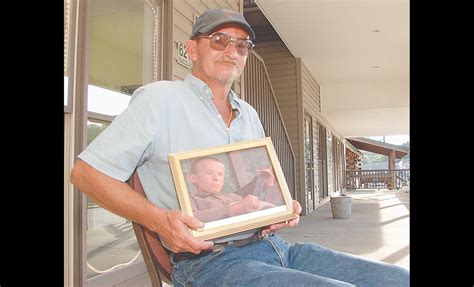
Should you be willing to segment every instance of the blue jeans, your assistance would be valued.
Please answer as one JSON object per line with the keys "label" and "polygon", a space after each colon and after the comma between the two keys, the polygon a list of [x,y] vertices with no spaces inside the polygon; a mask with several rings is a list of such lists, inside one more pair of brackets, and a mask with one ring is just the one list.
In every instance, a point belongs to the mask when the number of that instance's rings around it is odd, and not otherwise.
{"label": "blue jeans", "polygon": [[172,279],[174,286],[308,286],[401,286],[409,286],[409,272],[405,269],[394,265],[328,249],[313,243],[304,243],[288,244],[280,237],[276,235],[259,242],[240,247],[229,246],[217,249],[193,260],[185,260],[175,263],[171,260],[173,267]]}

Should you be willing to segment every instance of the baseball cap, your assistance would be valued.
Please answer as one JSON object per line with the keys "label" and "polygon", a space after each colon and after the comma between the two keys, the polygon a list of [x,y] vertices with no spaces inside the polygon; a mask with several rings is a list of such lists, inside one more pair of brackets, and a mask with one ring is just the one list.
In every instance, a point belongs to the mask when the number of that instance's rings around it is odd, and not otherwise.
{"label": "baseball cap", "polygon": [[227,8],[212,8],[207,10],[197,18],[196,22],[193,26],[191,35],[190,36],[191,39],[200,33],[208,34],[220,27],[226,24],[236,24],[240,26],[249,33],[250,39],[255,39],[255,34],[251,27],[245,19],[242,14],[231,9]]}

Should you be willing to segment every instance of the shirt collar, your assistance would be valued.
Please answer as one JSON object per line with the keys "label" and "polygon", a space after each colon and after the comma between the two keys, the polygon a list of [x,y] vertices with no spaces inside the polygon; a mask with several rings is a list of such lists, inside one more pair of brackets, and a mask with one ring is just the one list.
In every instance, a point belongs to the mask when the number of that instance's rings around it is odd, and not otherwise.
{"label": "shirt collar", "polygon": [[[196,96],[202,97],[203,95],[210,100],[212,95],[211,91],[209,87],[205,82],[191,74],[188,74],[185,78],[184,80],[186,84],[187,84],[196,92]],[[230,103],[233,109],[238,109],[240,112],[240,107],[236,93],[232,90],[230,90],[228,96],[228,100]]]}

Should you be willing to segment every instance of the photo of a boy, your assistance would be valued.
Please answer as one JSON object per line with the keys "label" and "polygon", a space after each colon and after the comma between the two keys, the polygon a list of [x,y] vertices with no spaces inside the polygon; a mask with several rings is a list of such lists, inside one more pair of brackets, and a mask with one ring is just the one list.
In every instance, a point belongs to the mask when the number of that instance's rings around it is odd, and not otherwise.
{"label": "photo of a boy", "polygon": [[220,160],[214,157],[201,157],[193,161],[190,172],[186,175],[193,188],[189,195],[194,216],[204,222],[209,222],[234,216],[244,214],[269,208],[284,204],[281,192],[276,184],[275,177],[271,168],[256,170],[257,176],[250,183],[238,190],[232,193],[227,193],[221,192],[225,183],[225,164]]}

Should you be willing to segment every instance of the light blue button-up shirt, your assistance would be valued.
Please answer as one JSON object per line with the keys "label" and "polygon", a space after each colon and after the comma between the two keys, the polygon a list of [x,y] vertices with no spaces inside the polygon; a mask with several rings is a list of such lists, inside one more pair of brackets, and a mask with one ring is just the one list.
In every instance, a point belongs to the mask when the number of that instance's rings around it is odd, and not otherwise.
{"label": "light blue button-up shirt", "polygon": [[223,145],[242,141],[259,139],[265,137],[264,130],[255,109],[244,101],[238,98],[233,91],[229,92],[228,99],[237,116],[228,129],[212,101],[212,92],[206,83],[189,74],[184,81],[159,81],[142,86],[135,91],[128,106],[78,157],[101,172],[120,181],[127,181],[136,168],[148,199],[160,208],[169,209],[179,209],[176,192],[168,160],[168,154],[200,148]]}

